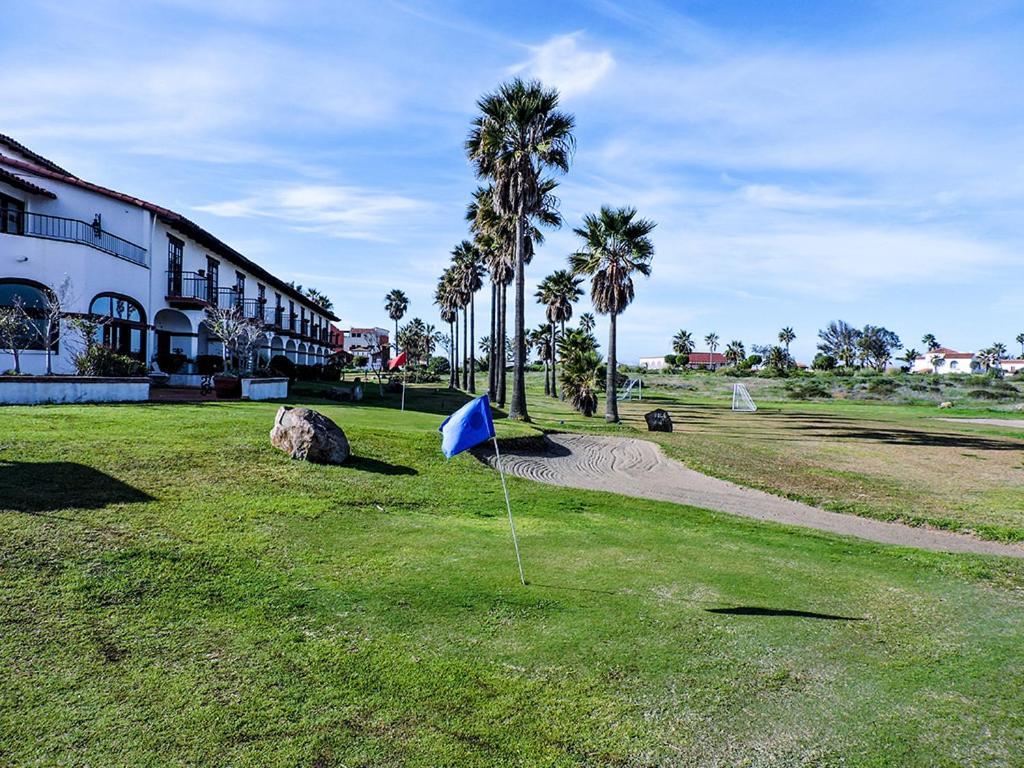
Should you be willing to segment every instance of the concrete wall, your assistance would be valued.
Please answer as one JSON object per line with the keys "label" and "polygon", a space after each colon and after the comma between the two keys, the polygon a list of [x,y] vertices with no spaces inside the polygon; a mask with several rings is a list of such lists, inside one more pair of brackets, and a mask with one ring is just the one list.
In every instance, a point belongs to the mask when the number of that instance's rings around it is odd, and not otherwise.
{"label": "concrete wall", "polygon": [[150,382],[145,378],[135,379],[84,377],[0,377],[0,405],[30,405],[48,403],[83,403],[148,401]]}
{"label": "concrete wall", "polygon": [[282,399],[288,397],[288,385],[289,381],[287,378],[255,379],[242,378],[242,398],[252,400]]}

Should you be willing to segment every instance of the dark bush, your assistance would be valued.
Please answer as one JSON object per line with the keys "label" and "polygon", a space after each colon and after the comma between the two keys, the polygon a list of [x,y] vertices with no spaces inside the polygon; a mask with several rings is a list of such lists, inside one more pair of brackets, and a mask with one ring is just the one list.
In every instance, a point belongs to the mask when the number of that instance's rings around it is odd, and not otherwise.
{"label": "dark bush", "polygon": [[291,379],[295,377],[295,363],[284,355],[274,355],[269,362],[269,369],[277,375]]}
{"label": "dark bush", "polygon": [[157,357],[157,364],[161,371],[168,374],[175,374],[181,371],[188,360],[187,356],[179,352],[169,352],[167,353],[159,353]]}
{"label": "dark bush", "polygon": [[197,373],[204,376],[208,376],[224,371],[224,362],[222,356],[212,355],[198,355],[195,361]]}
{"label": "dark bush", "polygon": [[867,391],[871,393],[885,396],[894,394],[899,388],[899,383],[891,379],[883,378],[870,379],[867,385]]}
{"label": "dark bush", "polygon": [[85,376],[107,376],[126,377],[145,376],[146,368],[142,362],[130,356],[118,354],[114,349],[104,345],[97,344],[91,346],[85,351],[76,357],[75,362],[77,374]]}
{"label": "dark bush", "polygon": [[302,381],[314,381],[320,378],[321,370],[321,366],[315,365],[295,365],[295,374],[298,379]]}
{"label": "dark bush", "polygon": [[341,375],[341,367],[337,362],[332,360],[326,363],[321,366],[321,379],[324,381],[333,382],[340,381]]}
{"label": "dark bush", "polygon": [[969,398],[981,400],[997,400],[1002,399],[1004,395],[986,390],[980,389],[969,390],[967,394]]}
{"label": "dark bush", "polygon": [[822,382],[815,379],[806,379],[808,380],[792,381],[787,382],[785,389],[787,397],[791,399],[802,400],[817,398],[832,398],[831,390]]}
{"label": "dark bush", "polygon": [[[437,375],[442,375],[450,372],[450,363],[447,358],[440,356],[433,356],[429,362],[427,368],[430,373]],[[486,373],[486,366],[480,370]],[[486,365],[486,358],[482,360]]]}

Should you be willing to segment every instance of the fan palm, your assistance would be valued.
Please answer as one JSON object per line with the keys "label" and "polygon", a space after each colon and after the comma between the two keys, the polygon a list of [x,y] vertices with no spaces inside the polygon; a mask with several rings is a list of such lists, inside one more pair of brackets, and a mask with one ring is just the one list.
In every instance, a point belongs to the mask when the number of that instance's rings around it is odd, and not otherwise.
{"label": "fan palm", "polygon": [[531,216],[540,223],[550,224],[551,219],[542,215],[544,211],[555,212],[555,202],[552,196],[554,183],[543,175],[549,170],[567,173],[573,142],[574,117],[558,110],[559,95],[556,89],[546,89],[537,81],[526,82],[517,77],[481,98],[477,104],[480,114],[474,119],[465,148],[478,176],[493,180],[492,205],[498,214],[512,218],[515,226],[514,243],[515,322],[514,334],[515,356],[512,396],[509,411],[509,418],[528,420],[525,387],[526,350],[525,340],[525,267],[527,256],[527,230]]}
{"label": "fan palm", "polygon": [[694,349],[695,345],[691,333],[681,328],[674,337],[672,343],[673,353],[689,355]]}
{"label": "fan palm", "polygon": [[457,352],[458,346],[458,328],[457,324],[459,303],[457,294],[454,288],[453,270],[450,268],[445,270],[439,280],[435,293],[435,303],[439,306],[441,319],[449,325],[449,388],[457,388],[458,384]]}
{"label": "fan palm", "polygon": [[934,351],[940,348],[940,346],[934,334],[929,333],[922,336],[922,344],[925,345],[928,352]]}
{"label": "fan palm", "polygon": [[785,327],[780,330],[778,337],[779,342],[784,345],[786,354],[789,355],[791,341],[795,341],[796,335],[791,327]]}
{"label": "fan palm", "polygon": [[909,348],[904,351],[904,355],[897,359],[904,361],[907,365],[908,369],[912,368],[916,360],[920,356],[920,352],[914,348]]}
{"label": "fan palm", "polygon": [[559,356],[562,360],[562,391],[571,405],[586,417],[593,416],[597,406],[597,394],[600,388],[600,374],[601,358],[596,348],[596,341],[590,333],[579,329],[567,331],[558,342]]}
{"label": "fan palm", "polygon": [[1021,344],[1021,354],[1024,358],[1024,332],[1017,334],[1015,339],[1016,343]]}
{"label": "fan palm", "polygon": [[535,348],[543,363],[545,376],[545,395],[551,395],[551,381],[549,375],[552,352],[552,327],[550,323],[545,323],[532,330],[529,335],[529,342],[531,346]]}
{"label": "fan palm", "polygon": [[475,393],[475,354],[474,349],[475,327],[475,293],[481,289],[483,284],[483,267],[480,254],[472,242],[464,240],[452,250],[454,274],[459,293],[462,298],[464,329],[464,337],[463,346],[465,354],[465,366],[463,376],[463,386],[469,393]]}
{"label": "fan palm", "polygon": [[616,354],[616,332],[617,318],[634,299],[633,273],[650,276],[654,247],[649,235],[655,227],[654,222],[638,218],[636,209],[627,207],[615,209],[603,206],[598,214],[588,214],[584,219],[583,226],[573,230],[583,241],[582,249],[569,257],[573,275],[591,277],[591,296],[595,309],[602,314],[608,314],[610,322],[606,387],[606,421],[619,422],[616,392],[617,361]]}
{"label": "fan palm", "polygon": [[589,312],[580,314],[578,326],[584,333],[591,334],[596,326],[596,320],[593,314]]}
{"label": "fan palm", "polygon": [[719,345],[719,337],[716,333],[712,332],[704,336],[704,342],[709,349],[710,354],[709,355],[708,368],[712,369],[714,365],[713,359],[715,351],[716,351]]}
{"label": "fan palm", "polygon": [[742,342],[738,340],[733,340],[726,346],[724,354],[726,360],[734,366],[739,364],[746,356],[745,348]]}
{"label": "fan palm", "polygon": [[409,305],[409,300],[404,291],[398,289],[394,289],[385,296],[385,307],[390,319],[394,321],[395,325],[395,338],[394,343],[396,355],[399,349],[398,343],[399,325],[399,321],[404,317]]}
{"label": "fan palm", "polygon": [[555,334],[556,324],[560,324],[561,333],[564,337],[566,323],[572,318],[573,304],[585,293],[580,287],[582,280],[567,270],[557,270],[542,281],[536,294],[537,299],[546,306],[546,316],[550,324],[551,338],[550,342],[551,354],[551,380],[550,393],[552,397],[557,397],[556,372],[556,345]]}

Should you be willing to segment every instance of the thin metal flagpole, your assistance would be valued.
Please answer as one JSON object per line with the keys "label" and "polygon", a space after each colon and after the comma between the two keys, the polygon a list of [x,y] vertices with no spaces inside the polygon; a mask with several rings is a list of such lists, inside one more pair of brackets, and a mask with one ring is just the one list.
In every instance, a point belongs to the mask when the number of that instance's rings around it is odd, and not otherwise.
{"label": "thin metal flagpole", "polygon": [[505,498],[517,562],[521,583],[526,587],[526,582],[523,570],[515,527],[507,487],[496,436],[492,437],[494,443],[496,454],[496,458]]}
{"label": "thin metal flagpole", "polygon": [[403,370],[402,375],[403,375],[402,384],[401,409],[402,412],[404,412],[405,395],[406,381],[405,377],[405,373]]}

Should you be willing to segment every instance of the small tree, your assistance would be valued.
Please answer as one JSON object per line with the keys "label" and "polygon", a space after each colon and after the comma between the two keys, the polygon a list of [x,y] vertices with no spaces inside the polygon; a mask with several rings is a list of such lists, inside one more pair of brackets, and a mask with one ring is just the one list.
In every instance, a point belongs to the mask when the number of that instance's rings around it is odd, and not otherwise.
{"label": "small tree", "polygon": [[19,298],[15,297],[10,307],[0,307],[0,349],[10,349],[14,359],[14,370],[16,374],[21,374],[20,359],[20,352],[27,347],[32,333],[31,324]]}
{"label": "small tree", "polygon": [[255,352],[266,336],[262,321],[256,318],[246,318],[241,307],[234,307],[207,307],[206,312],[206,320],[209,330],[222,342],[222,354],[225,372],[233,372],[237,375],[242,375],[253,370]]}
{"label": "small tree", "polygon": [[[46,375],[52,375],[52,355],[54,343],[59,336],[61,321],[67,313],[67,307],[74,302],[71,278],[66,274],[64,279],[55,291],[44,291],[42,301],[39,307],[33,310],[32,317],[41,322],[29,323],[29,327],[34,331],[41,342],[46,355]],[[31,316],[23,309],[27,320]]]}

